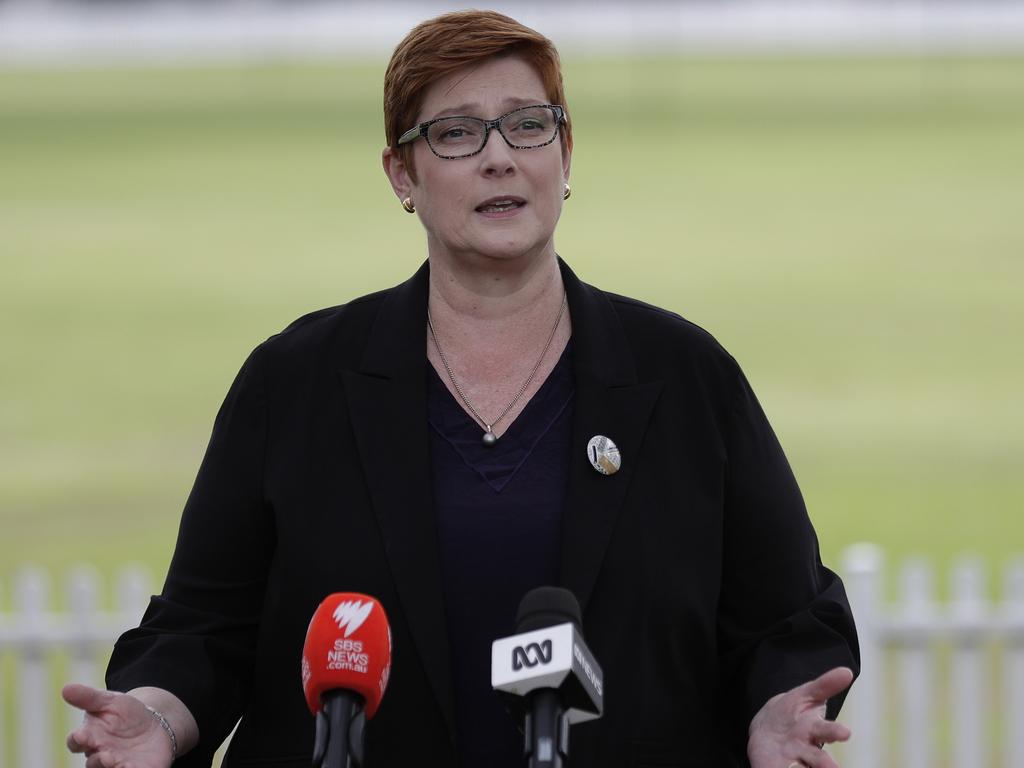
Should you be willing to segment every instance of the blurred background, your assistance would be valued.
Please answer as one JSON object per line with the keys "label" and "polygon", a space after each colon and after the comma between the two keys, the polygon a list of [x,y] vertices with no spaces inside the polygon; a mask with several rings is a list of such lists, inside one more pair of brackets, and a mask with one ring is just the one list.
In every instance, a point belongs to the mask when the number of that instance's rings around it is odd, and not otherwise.
{"label": "blurred background", "polygon": [[[737,357],[755,387],[800,481],[828,564],[840,570],[844,550],[855,542],[876,542],[888,563],[919,557],[936,568],[935,597],[951,595],[945,572],[970,555],[979,566],[984,600],[1003,599],[1002,570],[1024,551],[1024,62],[1024,2],[757,1],[629,3],[525,0],[487,3],[538,29],[559,45],[574,128],[573,191],[558,231],[557,249],[585,281],[672,309],[709,330]],[[249,350],[300,315],[405,280],[426,256],[422,228],[402,212],[381,170],[383,73],[391,50],[410,28],[428,16],[477,3],[187,2],[0,0],[0,613],[18,603],[11,586],[29,563],[59,584],[73,564],[88,563],[105,583],[124,562],[141,563],[158,585],[172,552],[177,523],[222,397]],[[0,720],[11,719],[14,663],[7,653]],[[938,736],[933,765],[955,764],[946,743]],[[67,593],[54,586],[48,605],[65,608]]]}

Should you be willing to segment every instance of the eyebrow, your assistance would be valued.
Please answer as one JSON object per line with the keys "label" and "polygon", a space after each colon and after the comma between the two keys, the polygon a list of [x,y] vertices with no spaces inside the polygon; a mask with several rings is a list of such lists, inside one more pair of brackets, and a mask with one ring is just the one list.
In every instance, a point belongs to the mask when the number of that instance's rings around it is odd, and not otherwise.
{"label": "eyebrow", "polygon": [[[473,103],[465,103],[460,105],[455,106],[444,109],[436,113],[431,117],[426,119],[428,120],[446,116],[472,116],[474,111],[479,112],[479,104]],[[546,102],[539,102],[533,98],[508,97],[502,102],[504,106],[503,113],[520,107],[533,105]]]}

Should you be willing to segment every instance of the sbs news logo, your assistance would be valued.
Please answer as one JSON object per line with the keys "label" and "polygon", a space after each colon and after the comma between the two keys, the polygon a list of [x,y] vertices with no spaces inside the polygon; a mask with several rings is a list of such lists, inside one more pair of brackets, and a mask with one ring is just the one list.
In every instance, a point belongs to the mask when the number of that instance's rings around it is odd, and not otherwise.
{"label": "sbs news logo", "polygon": [[366,621],[373,607],[373,602],[364,602],[358,601],[346,601],[339,603],[332,615],[340,629],[345,630],[344,637],[348,638]]}
{"label": "sbs news logo", "polygon": [[525,667],[532,668],[540,664],[549,664],[552,659],[552,641],[548,639],[540,643],[530,643],[525,646],[515,646],[512,651],[512,667],[514,671],[519,671]]}

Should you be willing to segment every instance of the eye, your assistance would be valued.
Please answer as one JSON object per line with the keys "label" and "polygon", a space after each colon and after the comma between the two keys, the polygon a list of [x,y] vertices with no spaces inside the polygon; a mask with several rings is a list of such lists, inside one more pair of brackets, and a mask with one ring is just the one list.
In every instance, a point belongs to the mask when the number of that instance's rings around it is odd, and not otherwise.
{"label": "eye", "polygon": [[430,137],[433,141],[440,143],[460,143],[476,139],[480,134],[480,129],[471,121],[467,119],[456,118],[442,121],[431,126]]}
{"label": "eye", "polygon": [[545,112],[535,108],[531,108],[508,115],[503,126],[512,133],[526,135],[534,135],[551,130],[551,116]]}

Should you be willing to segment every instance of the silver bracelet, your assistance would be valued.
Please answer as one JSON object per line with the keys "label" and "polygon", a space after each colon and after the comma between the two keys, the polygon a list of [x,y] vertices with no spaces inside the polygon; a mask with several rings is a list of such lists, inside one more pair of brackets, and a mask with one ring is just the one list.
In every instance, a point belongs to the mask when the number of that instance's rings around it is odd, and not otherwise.
{"label": "silver bracelet", "polygon": [[177,753],[177,742],[175,732],[163,714],[148,705],[144,704],[144,706],[158,721],[160,725],[166,732],[170,739],[172,751],[172,762],[176,759]]}

